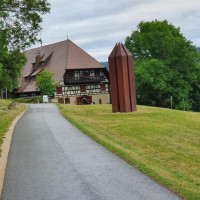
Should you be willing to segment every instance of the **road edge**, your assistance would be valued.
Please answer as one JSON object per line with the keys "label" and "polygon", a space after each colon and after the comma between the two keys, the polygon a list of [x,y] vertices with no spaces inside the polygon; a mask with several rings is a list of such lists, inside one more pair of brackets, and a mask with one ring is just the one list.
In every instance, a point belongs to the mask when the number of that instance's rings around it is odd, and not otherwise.
{"label": "road edge", "polygon": [[26,112],[28,108],[28,106],[26,106],[26,110],[17,116],[15,118],[12,122],[12,123],[8,130],[5,134],[5,137],[2,144],[1,148],[2,150],[0,160],[0,200],[1,200],[1,196],[3,188],[4,180],[6,169],[8,158],[10,147],[14,130],[15,127],[17,123],[20,119]]}

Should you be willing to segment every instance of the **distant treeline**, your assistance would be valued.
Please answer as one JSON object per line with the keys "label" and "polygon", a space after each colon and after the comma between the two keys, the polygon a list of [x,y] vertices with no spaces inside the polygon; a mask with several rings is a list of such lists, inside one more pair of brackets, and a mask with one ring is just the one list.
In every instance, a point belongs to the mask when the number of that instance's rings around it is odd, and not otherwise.
{"label": "distant treeline", "polygon": [[103,64],[109,71],[109,63],[107,62],[101,62],[102,66]]}

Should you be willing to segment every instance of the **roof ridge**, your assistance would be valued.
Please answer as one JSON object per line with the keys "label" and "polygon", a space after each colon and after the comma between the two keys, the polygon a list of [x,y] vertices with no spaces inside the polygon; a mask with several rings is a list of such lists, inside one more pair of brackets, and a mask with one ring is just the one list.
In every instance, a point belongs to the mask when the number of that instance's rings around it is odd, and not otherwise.
{"label": "roof ridge", "polygon": [[68,60],[69,52],[68,54],[69,50],[69,39],[67,39],[67,50],[66,61],[67,59],[66,64],[66,70],[68,66]]}

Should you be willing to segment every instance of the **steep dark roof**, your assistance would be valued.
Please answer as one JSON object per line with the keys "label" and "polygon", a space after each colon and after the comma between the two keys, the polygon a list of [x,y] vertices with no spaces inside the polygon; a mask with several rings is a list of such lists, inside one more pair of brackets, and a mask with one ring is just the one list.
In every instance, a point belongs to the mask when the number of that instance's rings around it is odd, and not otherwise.
{"label": "steep dark roof", "polygon": [[[28,61],[22,70],[22,77],[20,83],[20,88],[17,92],[17,93],[28,92],[36,91],[35,81],[33,81],[25,82],[25,77],[32,76],[37,76],[41,71],[45,69],[54,72],[54,77],[55,81],[60,82],[63,78],[66,69],[87,69],[102,68],[106,68],[87,53],[71,41],[70,39],[63,41],[48,45],[32,49],[25,52]],[[41,57],[41,61],[46,61],[44,60],[49,59],[45,65],[42,65],[38,67],[34,72],[33,69],[33,63],[35,63],[35,58],[38,53],[40,53]]]}

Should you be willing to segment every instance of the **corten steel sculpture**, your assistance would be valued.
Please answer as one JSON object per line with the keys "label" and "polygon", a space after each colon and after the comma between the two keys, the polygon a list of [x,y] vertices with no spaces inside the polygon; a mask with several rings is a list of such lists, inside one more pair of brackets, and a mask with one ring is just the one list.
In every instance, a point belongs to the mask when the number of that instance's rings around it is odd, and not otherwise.
{"label": "corten steel sculpture", "polygon": [[123,44],[119,43],[120,44],[116,44],[109,57],[109,61],[110,83],[111,88],[112,104],[112,108],[113,112],[132,112],[137,110],[136,103],[135,83],[134,80],[133,59],[132,55],[129,51]]}

